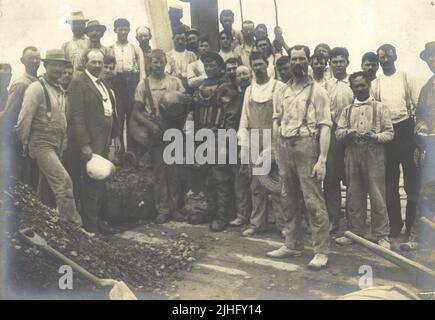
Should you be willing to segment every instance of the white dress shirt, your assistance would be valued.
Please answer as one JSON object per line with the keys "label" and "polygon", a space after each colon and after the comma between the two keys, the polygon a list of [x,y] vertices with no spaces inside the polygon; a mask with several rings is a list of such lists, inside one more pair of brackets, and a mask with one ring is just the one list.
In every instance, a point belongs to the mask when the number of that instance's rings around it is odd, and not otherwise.
{"label": "white dress shirt", "polygon": [[88,70],[84,70],[93,83],[99,92],[101,93],[104,110],[104,115],[109,117],[112,116],[113,110],[112,102],[111,101],[110,96],[106,88],[99,78],[97,78],[88,72]]}

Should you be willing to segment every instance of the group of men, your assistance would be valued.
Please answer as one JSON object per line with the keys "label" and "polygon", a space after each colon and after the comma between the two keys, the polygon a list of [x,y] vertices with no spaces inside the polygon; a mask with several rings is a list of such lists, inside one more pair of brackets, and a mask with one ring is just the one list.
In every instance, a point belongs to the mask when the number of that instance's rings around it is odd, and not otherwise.
{"label": "group of men", "polygon": [[[131,23],[126,19],[117,19],[113,24],[118,41],[108,48],[100,44],[106,28],[98,22],[85,19],[82,12],[73,13],[69,21],[74,37],[60,49],[48,50],[43,60],[35,47],[25,47],[21,60],[26,69],[25,74],[14,82],[7,93],[11,70],[9,64],[0,64],[1,96],[2,148],[11,160],[1,167],[37,190],[42,200],[50,189],[61,218],[68,220],[90,232],[112,233],[116,230],[105,221],[105,181],[92,178],[87,174],[86,164],[96,154],[108,159],[111,144],[119,154],[129,151],[140,157],[148,154],[154,174],[154,199],[158,223],[164,223],[171,219],[196,224],[210,223],[211,231],[220,232],[231,226],[245,226],[242,236],[251,236],[264,230],[271,214],[285,242],[282,247],[266,254],[274,258],[300,256],[304,247],[303,233],[310,230],[315,255],[308,265],[313,271],[327,267],[331,235],[337,235],[344,215],[349,230],[390,249],[390,237],[399,237],[405,224],[407,240],[402,245],[402,250],[414,250],[428,239],[416,239],[425,233],[417,216],[433,216],[434,169],[430,166],[434,158],[435,84],[433,76],[422,90],[408,73],[396,70],[397,53],[394,46],[385,44],[362,57],[360,72],[348,75],[349,51],[342,47],[331,48],[326,44],[319,44],[312,55],[306,45],[287,46],[279,27],[275,28],[275,40],[270,42],[266,25],[244,20],[241,33],[233,28],[234,13],[224,9],[220,16],[219,51],[212,51],[210,39],[182,23],[182,8],[173,5],[169,10],[174,46],[170,52],[150,48],[151,30],[144,26],[136,29],[137,45],[127,41]],[[164,131],[171,128],[184,129],[185,136],[207,128],[216,133],[220,129],[238,131],[237,147],[239,162],[224,164],[197,163],[192,166],[171,164],[164,160],[164,151],[168,144],[163,138]],[[262,137],[271,134],[271,150],[279,171],[279,192],[274,192],[265,186],[261,176],[251,175],[256,159],[247,164],[240,161],[254,147],[267,153],[266,146],[255,144],[246,133],[257,129]],[[204,194],[207,210],[187,212],[183,207],[186,194]],[[429,42],[420,56],[435,74],[435,42]],[[402,168],[407,199],[405,223],[402,219],[399,183]],[[371,232],[366,233],[367,195],[370,199]],[[353,244],[348,238],[337,236],[334,241],[340,245]],[[342,211],[342,189],[346,186],[346,206]],[[40,60],[47,71],[38,78]],[[170,107],[182,105],[172,113],[168,114]],[[35,161],[40,174],[35,180]],[[376,75],[380,64],[383,74]]]}

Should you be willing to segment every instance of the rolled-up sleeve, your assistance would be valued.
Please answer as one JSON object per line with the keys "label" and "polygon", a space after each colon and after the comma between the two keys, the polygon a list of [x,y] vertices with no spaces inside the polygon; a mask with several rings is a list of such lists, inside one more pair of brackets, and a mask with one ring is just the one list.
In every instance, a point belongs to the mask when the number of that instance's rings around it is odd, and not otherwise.
{"label": "rolled-up sleeve", "polygon": [[333,123],[332,122],[330,106],[330,101],[326,90],[317,85],[313,97],[313,102],[315,109],[316,122],[317,126],[326,125],[324,126],[332,127]]}
{"label": "rolled-up sleeve", "polygon": [[282,97],[284,89],[285,91],[285,86],[284,88],[280,88],[280,89],[275,91],[273,97],[273,120],[280,120],[282,117],[282,111],[283,113],[282,106]]}
{"label": "rolled-up sleeve", "polygon": [[243,146],[247,146],[249,143],[249,137],[247,133],[249,126],[248,110],[249,104],[249,99],[250,87],[248,87],[245,93],[243,103],[242,111],[239,126],[238,137],[239,145]]}

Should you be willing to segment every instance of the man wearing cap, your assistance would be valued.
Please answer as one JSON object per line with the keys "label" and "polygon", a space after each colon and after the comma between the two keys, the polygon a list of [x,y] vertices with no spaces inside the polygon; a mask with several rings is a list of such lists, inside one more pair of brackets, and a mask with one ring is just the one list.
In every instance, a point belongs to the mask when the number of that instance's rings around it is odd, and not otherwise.
{"label": "man wearing cap", "polygon": [[38,180],[38,170],[36,160],[30,159],[27,155],[23,153],[23,147],[16,134],[14,127],[17,122],[18,116],[21,110],[25,92],[30,84],[37,80],[37,72],[40,65],[40,53],[38,49],[30,46],[25,48],[22,53],[21,61],[25,68],[25,73],[14,81],[9,89],[8,100],[4,110],[0,112],[0,126],[2,129],[0,140],[11,150],[12,157],[9,163],[14,167],[10,169],[18,179],[24,183],[30,186],[36,191]]}
{"label": "man wearing cap", "polygon": [[428,226],[422,223],[418,218],[425,217],[430,220],[434,221],[435,177],[435,75],[435,41],[433,41],[425,44],[425,49],[420,53],[420,58],[426,62],[433,75],[423,87],[420,93],[418,103],[416,110],[416,126],[415,131],[418,150],[416,155],[419,165],[420,174],[419,174],[421,190],[420,190],[416,220],[411,230],[408,241],[400,245],[401,250],[406,251],[416,250],[422,245],[427,245],[433,230],[429,230]]}
{"label": "man wearing cap", "polygon": [[[192,109],[188,116],[188,120],[193,121],[195,131],[203,129],[211,129],[217,138],[217,129],[228,128],[232,125],[228,121],[228,103],[236,93],[227,80],[224,73],[225,67],[224,61],[218,53],[214,52],[209,52],[202,55],[201,59],[204,64],[207,78],[199,88],[194,92]],[[205,189],[205,194],[207,205],[206,213],[194,213],[189,217],[189,221],[194,224],[198,224],[211,221],[210,226],[211,231],[216,232],[222,232],[228,225],[232,207],[231,203],[232,197],[232,174],[231,167],[226,161],[226,164],[215,164],[207,162],[200,165],[204,171]],[[187,134],[193,133],[191,127],[187,127]]]}
{"label": "man wearing cap", "polygon": [[176,30],[173,35],[174,49],[166,53],[167,59],[166,72],[180,79],[186,89],[188,87],[187,80],[187,69],[189,64],[197,60],[196,56],[193,52],[186,50],[186,33],[181,30]]}
{"label": "man wearing cap", "polygon": [[415,123],[414,114],[418,101],[418,97],[421,88],[413,77],[408,73],[397,70],[395,64],[397,60],[396,48],[390,44],[385,44],[378,48],[377,52],[380,64],[384,73],[379,75],[373,83],[372,88],[374,98],[383,103],[390,109],[395,135],[393,140],[386,144],[386,201],[390,224],[391,237],[399,237],[404,224],[402,217],[401,202],[399,190],[401,171],[401,166],[403,170],[403,177],[404,189],[407,195],[405,224],[407,236],[409,235],[415,218],[418,194],[418,171],[414,162],[413,157],[416,146],[414,133]]}
{"label": "man wearing cap", "polygon": [[157,223],[164,223],[171,219],[179,220],[182,216],[180,212],[179,202],[180,192],[180,180],[176,165],[168,165],[164,162],[163,153],[165,146],[162,137],[163,133],[162,122],[160,111],[160,102],[162,97],[165,92],[177,91],[181,93],[185,92],[183,85],[179,79],[165,73],[165,68],[167,61],[166,55],[161,49],[156,49],[151,52],[151,75],[145,79],[141,79],[136,89],[134,100],[134,109],[132,113],[132,125],[137,125],[140,130],[148,134],[149,141],[142,141],[143,148],[150,151],[154,174],[154,204],[158,214],[156,219]]}
{"label": "man wearing cap", "polygon": [[[139,46],[128,42],[128,35],[130,31],[130,22],[126,19],[120,18],[114,21],[114,30],[117,35],[117,42],[109,48],[113,50],[116,60],[116,75],[114,83],[114,88],[117,100],[117,113],[122,136],[121,142],[124,143],[124,139],[123,134],[124,130],[124,121],[127,129],[127,147],[129,151],[135,152],[131,139],[129,125],[130,117],[133,107],[133,101],[135,90],[140,79],[145,78],[145,66],[143,53]],[[125,145],[123,149],[125,150]]]}
{"label": "man wearing cap", "polygon": [[[83,31],[89,39],[89,46],[85,49],[97,49],[101,51],[105,55],[114,55],[113,49],[106,47],[101,44],[101,39],[104,35],[104,34],[107,29],[105,26],[100,24],[98,20],[92,20],[87,23],[86,27]],[[85,69],[85,64],[84,60],[87,60],[84,56],[84,52],[82,52],[79,65],[77,66],[75,71],[83,72]]]}
{"label": "man wearing cap", "polygon": [[81,157],[82,174],[81,201],[81,214],[85,229],[89,232],[99,232],[106,234],[116,232],[103,220],[104,206],[107,202],[103,200],[106,193],[106,180],[97,180],[90,177],[86,171],[86,164],[94,154],[107,158],[109,153],[109,146],[114,138],[117,151],[120,146],[120,132],[116,112],[116,102],[113,94],[108,85],[99,79],[103,67],[104,55],[99,49],[88,49],[83,53],[86,70],[71,81],[67,95],[70,111],[69,124],[71,128],[71,139],[77,154]]}
{"label": "man wearing cap", "polygon": [[151,73],[151,60],[150,56],[152,49],[150,45],[150,42],[152,38],[152,34],[150,28],[145,26],[141,26],[136,29],[136,40],[137,40],[142,51],[144,56],[145,66],[145,73],[148,77]]}
{"label": "man wearing cap", "polygon": [[71,12],[71,18],[65,22],[70,24],[73,35],[73,39],[67,42],[62,45],[62,49],[64,50],[66,57],[72,64],[75,70],[80,64],[80,61],[82,52],[89,47],[90,43],[89,39],[85,36],[84,31],[86,24],[89,20],[84,18],[83,12],[80,11],[76,12]]}
{"label": "man wearing cap", "polygon": [[171,25],[171,27],[173,34],[178,33],[176,32],[181,32],[185,33],[190,30],[190,27],[189,27],[181,22],[181,20],[183,17],[183,9],[181,5],[177,4],[171,4],[169,7],[169,12],[168,12]]}
{"label": "man wearing cap", "polygon": [[48,50],[43,61],[46,72],[41,78],[30,85],[26,91],[16,127],[17,133],[24,147],[28,151],[31,158],[36,159],[41,173],[43,174],[55,196],[60,218],[81,226],[82,222],[75,205],[72,182],[60,159],[66,147],[66,131],[67,125],[65,109],[65,93],[58,81],[62,74],[65,65],[67,61],[63,50],[59,49]]}

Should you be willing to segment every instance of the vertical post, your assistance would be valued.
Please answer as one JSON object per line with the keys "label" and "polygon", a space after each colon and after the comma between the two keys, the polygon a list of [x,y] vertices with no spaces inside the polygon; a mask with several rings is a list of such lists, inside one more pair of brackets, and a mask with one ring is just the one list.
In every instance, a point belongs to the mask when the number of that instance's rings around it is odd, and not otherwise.
{"label": "vertical post", "polygon": [[145,8],[148,22],[149,22],[151,30],[153,37],[153,43],[154,47],[164,50],[165,52],[173,49],[172,33],[169,19],[168,10],[167,0],[145,0]]}
{"label": "vertical post", "polygon": [[191,24],[192,28],[199,30],[202,36],[208,36],[211,42],[211,46],[213,50],[218,50],[219,21],[218,18],[218,5],[217,0],[190,0],[191,12]]}

